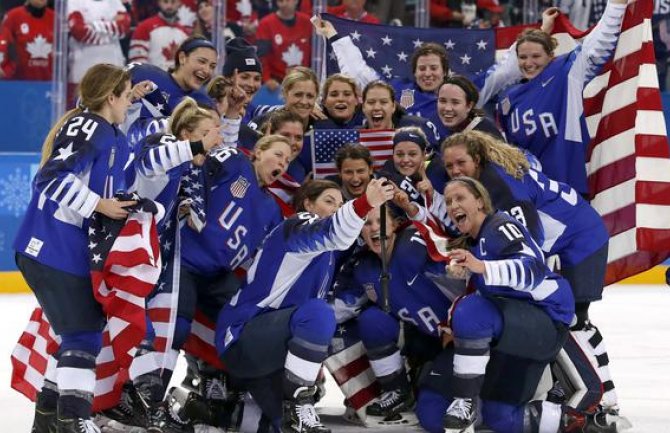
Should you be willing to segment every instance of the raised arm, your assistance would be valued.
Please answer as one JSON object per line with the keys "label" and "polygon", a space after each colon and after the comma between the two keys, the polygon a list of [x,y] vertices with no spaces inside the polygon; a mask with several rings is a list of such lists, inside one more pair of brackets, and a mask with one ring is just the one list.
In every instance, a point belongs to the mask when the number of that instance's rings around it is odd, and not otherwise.
{"label": "raised arm", "polygon": [[366,63],[359,48],[355,46],[349,36],[338,35],[337,31],[331,23],[323,20],[319,17],[315,16],[312,20],[316,33],[324,37],[330,41],[337,59],[338,64],[341,73],[353,78],[362,89],[370,82],[381,79],[380,75]]}

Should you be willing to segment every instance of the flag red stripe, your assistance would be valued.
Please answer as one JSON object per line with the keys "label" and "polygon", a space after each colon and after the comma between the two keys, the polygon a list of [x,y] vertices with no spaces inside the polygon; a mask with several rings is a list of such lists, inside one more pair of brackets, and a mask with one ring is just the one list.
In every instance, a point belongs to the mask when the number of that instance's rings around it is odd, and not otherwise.
{"label": "flag red stripe", "polygon": [[634,203],[629,205],[601,217],[611,237],[631,229],[635,227],[636,223],[636,207]]}
{"label": "flag red stripe", "polygon": [[636,177],[635,165],[636,157],[635,155],[630,155],[606,166],[601,167],[595,174],[589,177],[589,187],[590,191],[601,192],[627,181]]}
{"label": "flag red stripe", "polygon": [[669,256],[670,252],[670,229],[663,229],[641,228],[637,230],[638,242],[641,246],[649,245],[653,245],[654,249],[652,251],[664,256],[663,260]]}
{"label": "flag red stripe", "polygon": [[605,283],[607,285],[612,284],[620,280],[622,275],[634,275],[643,272],[656,265],[664,261],[667,257],[667,253],[653,253],[641,251],[637,251],[630,255],[608,263],[606,274]]}
{"label": "flag red stripe", "polygon": [[346,383],[349,379],[357,376],[364,371],[370,368],[370,364],[366,354],[348,363],[336,371],[331,373],[338,384]]}
{"label": "flag red stripe", "polygon": [[373,382],[373,383],[357,392],[352,396],[348,398],[350,405],[356,410],[360,409],[380,395],[381,390],[378,382]]}

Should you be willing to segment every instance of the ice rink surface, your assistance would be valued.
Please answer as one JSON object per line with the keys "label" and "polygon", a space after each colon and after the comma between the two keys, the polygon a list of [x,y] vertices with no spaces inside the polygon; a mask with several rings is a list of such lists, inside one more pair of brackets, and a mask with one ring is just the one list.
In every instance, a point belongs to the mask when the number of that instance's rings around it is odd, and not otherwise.
{"label": "ice rink surface", "polygon": [[[610,286],[605,292],[605,299],[591,306],[591,319],[601,330],[609,351],[611,369],[619,397],[621,412],[633,422],[631,433],[670,433],[670,289],[666,286]],[[0,321],[2,328],[0,335],[0,351],[2,358],[0,373],[0,433],[28,433],[32,422],[33,404],[10,387],[10,354],[21,332],[26,325],[35,302],[31,295],[0,295]],[[329,414],[337,414],[343,411],[341,394],[332,381],[329,381],[327,394],[320,404],[320,410]],[[336,432],[377,431],[381,429],[367,429],[340,422],[338,417],[326,416],[324,420],[336,420],[330,427]],[[382,429],[388,432],[422,431],[417,428],[396,427]],[[183,370],[182,365],[175,376],[181,379]]]}

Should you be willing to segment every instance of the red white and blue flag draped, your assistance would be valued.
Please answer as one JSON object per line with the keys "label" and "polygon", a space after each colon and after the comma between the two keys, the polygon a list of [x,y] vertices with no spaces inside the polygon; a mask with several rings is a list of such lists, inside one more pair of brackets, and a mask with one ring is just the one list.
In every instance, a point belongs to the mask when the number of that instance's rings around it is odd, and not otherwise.
{"label": "red white and blue flag draped", "polygon": [[391,157],[393,152],[393,140],[394,130],[370,130],[366,129],[356,130],[343,129],[321,130],[316,129],[310,132],[312,155],[312,159],[314,170],[314,177],[318,179],[331,175],[337,174],[337,169],[334,160],[335,154],[339,148],[348,143],[359,143],[369,149],[373,160],[373,168],[378,169],[382,167],[385,161]]}
{"label": "red white and blue flag draped", "polygon": [[[613,59],[604,66],[600,74],[584,89],[584,110],[592,140],[588,148],[587,169],[593,206],[602,215],[611,237],[610,242],[606,283],[611,284],[648,269],[661,262],[670,255],[670,161],[666,129],[658,86],[651,32],[652,0],[637,0],[629,4],[622,25],[622,31]],[[508,48],[525,25],[484,31],[429,29],[369,25],[349,22],[328,16],[340,34],[349,34],[370,66],[387,78],[412,76],[410,60],[414,43],[432,41],[444,44],[450,57],[450,66],[456,72],[471,76],[493,64],[494,57]],[[575,46],[575,41],[589,33],[576,30],[562,15],[557,21],[553,35],[560,41],[556,54],[568,52]],[[337,63],[329,55],[328,72],[337,72]]]}
{"label": "red white and blue flag draped", "polygon": [[[159,211],[153,202],[144,201],[145,206],[129,216],[126,221],[116,221],[94,214],[89,230],[89,243],[92,281],[95,297],[101,304],[107,319],[107,325],[103,332],[103,347],[96,360],[96,384],[94,392],[94,410],[106,409],[117,404],[123,383],[128,379],[128,369],[138,346],[146,331],[145,297],[152,291],[161,271],[161,261],[156,223],[162,216],[162,207]],[[49,324],[41,309],[37,307],[32,315],[28,326],[20,338],[12,354],[12,387],[33,400],[43,384],[49,357],[57,351],[60,343]]]}

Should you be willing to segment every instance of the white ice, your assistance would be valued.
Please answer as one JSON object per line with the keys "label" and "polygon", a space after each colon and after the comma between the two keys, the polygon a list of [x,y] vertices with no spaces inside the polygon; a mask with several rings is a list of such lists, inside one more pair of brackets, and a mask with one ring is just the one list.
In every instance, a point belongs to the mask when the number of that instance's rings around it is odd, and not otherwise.
{"label": "white ice", "polygon": [[[666,286],[622,286],[607,287],[604,300],[593,304],[591,311],[592,322],[600,328],[609,350],[610,364],[618,395],[622,414],[628,417],[633,423],[632,433],[670,433],[670,289]],[[10,387],[10,354],[19,336],[26,324],[35,302],[31,295],[1,295],[0,300],[0,318],[3,328],[0,334],[0,353],[4,354],[0,369],[0,433],[28,433],[32,422],[33,404]],[[321,404],[328,413],[342,411],[342,396],[332,381],[328,385],[328,392]],[[339,424],[333,427],[333,432],[352,432],[366,430],[361,427],[346,426]],[[183,365],[175,375],[179,379],[183,374]],[[408,431],[404,428],[386,431]]]}

